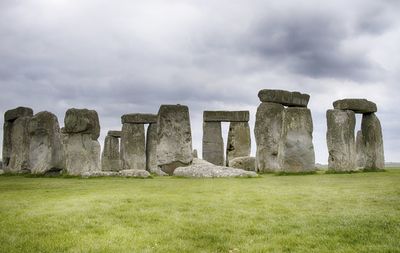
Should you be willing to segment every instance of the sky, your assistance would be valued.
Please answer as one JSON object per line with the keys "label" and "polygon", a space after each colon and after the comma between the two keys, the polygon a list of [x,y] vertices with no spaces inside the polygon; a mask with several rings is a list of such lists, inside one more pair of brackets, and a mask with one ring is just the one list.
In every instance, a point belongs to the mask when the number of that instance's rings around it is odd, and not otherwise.
{"label": "sky", "polygon": [[[57,114],[61,127],[67,108],[88,108],[98,111],[102,128],[99,140],[102,145],[107,131],[121,129],[121,115],[128,113],[157,113],[160,104],[187,104],[190,110],[193,145],[201,154],[202,130],[202,111],[207,110],[249,110],[252,139],[252,154],[255,155],[254,125],[256,109],[260,102],[257,96],[260,89],[282,89],[310,94],[309,107],[312,113],[314,126],[313,139],[317,162],[326,164],[328,157],[326,142],[326,111],[332,108],[332,101],[344,98],[365,98],[376,103],[383,131],[386,162],[400,161],[400,112],[399,108],[400,86],[400,1],[394,0],[299,1],[223,0],[150,0],[144,1],[123,0],[0,0],[0,112],[22,105],[32,107],[35,113],[46,110]],[[226,145],[228,122],[222,126]],[[358,115],[357,130],[362,119]],[[5,120],[0,116],[0,125]]]}

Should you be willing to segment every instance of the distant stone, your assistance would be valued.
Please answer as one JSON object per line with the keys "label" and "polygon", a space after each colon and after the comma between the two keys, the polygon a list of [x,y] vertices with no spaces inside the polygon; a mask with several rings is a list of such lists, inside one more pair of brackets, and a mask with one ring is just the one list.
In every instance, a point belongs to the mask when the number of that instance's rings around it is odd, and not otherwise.
{"label": "distant stone", "polygon": [[31,117],[29,116],[22,116],[24,117],[19,117],[13,122],[12,126],[11,137],[10,142],[11,140],[11,151],[8,164],[5,168],[5,172],[16,173],[30,173],[29,164],[29,154],[30,138],[28,128]]}
{"label": "distant stone", "polygon": [[146,169],[145,137],[145,133],[144,124],[136,124],[124,123],[122,127],[121,146],[120,153],[121,151],[122,168],[125,170],[132,170],[130,169],[138,170],[142,170]]}
{"label": "distant stone", "polygon": [[213,164],[218,165],[224,165],[224,146],[221,127],[221,122],[203,122],[203,128],[202,151],[202,158],[207,161]]}
{"label": "distant stone", "polygon": [[72,133],[91,134],[93,140],[97,140],[100,135],[100,127],[99,118],[97,112],[94,110],[82,109],[78,109],[72,108],[67,110],[65,115],[64,122],[65,126],[63,132],[68,133]]}
{"label": "distant stone", "polygon": [[204,111],[203,114],[203,121],[206,122],[248,122],[249,120],[249,111]]}
{"label": "distant stone", "polygon": [[339,110],[336,109],[332,110],[328,110],[326,115],[327,121],[327,143],[329,155],[328,162],[328,169],[339,172],[342,171],[351,171],[356,170],[356,149],[355,145],[354,134],[355,124],[356,120],[354,112],[349,110]]}
{"label": "distant stone", "polygon": [[192,159],[192,138],[189,113],[189,110],[187,106],[179,105],[161,105],[158,114],[158,120],[157,122],[158,126],[157,161],[157,165],[160,169],[171,176],[176,167],[191,165]]}
{"label": "distant stone", "polygon": [[281,136],[282,129],[282,125],[284,106],[280,104],[274,103],[262,102],[257,109],[255,126],[254,130],[257,150],[256,153],[256,172],[272,172],[279,171],[280,166],[278,158],[279,144]]}
{"label": "distant stone", "polygon": [[233,159],[229,161],[229,167],[242,169],[248,171],[256,171],[255,168],[255,161],[256,161],[255,157],[246,156],[244,157],[238,157]]}
{"label": "distant stone", "polygon": [[303,94],[299,92],[292,92],[284,90],[263,89],[259,91],[258,96],[261,102],[269,102],[281,104],[285,106],[296,107],[307,107],[310,97],[308,94]]}
{"label": "distant stone", "polygon": [[107,135],[105,138],[101,161],[102,165],[102,171],[117,171],[121,170],[120,150],[119,139],[116,137],[111,135]]}
{"label": "distant stone", "polygon": [[362,118],[361,127],[362,134],[363,138],[363,151],[365,161],[364,168],[367,169],[376,170],[374,169],[380,170],[384,169],[384,154],[383,143],[382,130],[381,125],[379,120],[374,113],[369,114],[364,114]]}
{"label": "distant stone", "polygon": [[240,169],[233,168],[214,165],[204,160],[193,158],[193,162],[190,166],[180,167],[176,168],[173,174],[175,176],[185,177],[202,178],[228,177],[258,177],[257,173]]}
{"label": "distant stone", "polygon": [[198,158],[198,154],[197,149],[194,149],[192,152],[193,159],[194,158]]}
{"label": "distant stone", "polygon": [[131,169],[133,170],[123,170],[119,172],[120,176],[126,177],[130,177],[145,178],[151,177],[150,173],[148,171],[144,170],[137,170]]}
{"label": "distant stone", "polygon": [[306,108],[294,107],[285,108],[283,115],[282,131],[278,154],[278,158],[281,172],[295,173],[302,172],[310,172],[315,170],[315,158],[314,149],[312,141],[313,124],[310,110]]}
{"label": "distant stone", "polygon": [[251,151],[251,145],[250,128],[248,122],[231,122],[229,127],[227,143],[226,152],[226,165],[228,165],[230,160],[237,157],[249,156]]}
{"label": "distant stone", "polygon": [[107,135],[114,137],[120,138],[122,135],[122,131],[113,130],[109,130],[111,131],[108,131]]}
{"label": "distant stone", "polygon": [[373,113],[377,111],[377,107],[376,104],[366,99],[341,99],[343,100],[338,100],[334,102],[333,103],[334,109],[347,110],[351,110],[355,112],[356,113]]}
{"label": "distant stone", "polygon": [[29,167],[32,174],[60,173],[65,168],[64,159],[63,145],[62,145],[60,129],[57,116],[50,112],[44,111],[36,114],[32,117],[29,123],[30,144],[29,155]]}
{"label": "distant stone", "polygon": [[364,140],[363,135],[361,130],[360,129],[357,133],[356,138],[356,167],[359,168],[364,168],[365,166],[365,154]]}
{"label": "distant stone", "polygon": [[125,123],[138,124],[144,124],[157,123],[157,115],[155,114],[148,114],[135,113],[131,114],[126,114],[121,117],[121,121],[123,125]]}
{"label": "distant stone", "polygon": [[97,171],[93,172],[86,172],[82,173],[81,177],[83,178],[98,177],[105,177],[116,176],[120,176],[120,174],[119,172],[111,171]]}
{"label": "distant stone", "polygon": [[3,169],[0,169],[0,175],[4,174],[5,173]]}
{"label": "distant stone", "polygon": [[12,109],[5,112],[4,116],[4,120],[7,121],[13,121],[18,118],[27,116],[29,117],[33,116],[33,111],[31,108],[25,107],[19,107]]}
{"label": "distant stone", "polygon": [[147,171],[161,175],[165,174],[164,173],[160,173],[160,169],[157,166],[157,123],[150,123],[147,129],[146,144],[146,169]]}

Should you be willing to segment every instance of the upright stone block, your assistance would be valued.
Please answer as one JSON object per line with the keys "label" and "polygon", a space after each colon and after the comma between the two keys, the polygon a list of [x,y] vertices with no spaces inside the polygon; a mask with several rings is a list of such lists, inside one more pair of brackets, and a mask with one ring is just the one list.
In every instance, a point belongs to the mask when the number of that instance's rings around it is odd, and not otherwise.
{"label": "upright stone block", "polygon": [[25,107],[19,107],[12,109],[5,112],[4,119],[6,121],[13,121],[20,117],[32,117],[33,115],[33,111],[31,108]]}
{"label": "upright stone block", "polygon": [[363,138],[363,146],[365,162],[364,167],[366,169],[373,169],[371,170],[380,169],[384,169],[384,156],[383,141],[381,125],[379,120],[373,112],[369,114],[363,114],[361,125],[361,129]]}
{"label": "upright stone block", "polygon": [[144,124],[138,124],[124,123],[122,127],[121,146],[121,152],[122,168],[125,170],[146,170],[145,140],[145,133]]}
{"label": "upright stone block", "polygon": [[355,121],[356,121],[354,112],[349,110],[328,110],[326,115],[327,119],[327,143],[329,155],[328,164],[328,169],[335,171],[351,171],[356,169],[356,150],[354,137]]}
{"label": "upright stone block", "polygon": [[64,130],[67,133],[72,133],[91,134],[93,140],[97,140],[100,135],[100,126],[98,114],[95,110],[81,109],[72,108],[67,110],[65,115],[64,122],[65,125]]}
{"label": "upright stone block", "polygon": [[11,152],[8,165],[4,170],[7,172],[16,173],[30,173],[29,164],[29,154],[30,138],[28,128],[31,117],[29,116],[22,116],[14,120],[12,124],[11,139]]}
{"label": "upright stone block", "polygon": [[254,131],[255,135],[257,149],[256,154],[256,171],[261,172],[272,172],[279,171],[279,163],[278,158],[279,144],[281,135],[282,127],[282,121],[284,106],[280,104],[274,103],[262,102],[257,109],[255,127]]}
{"label": "upright stone block", "polygon": [[229,166],[229,161],[237,157],[250,156],[251,148],[250,130],[248,122],[231,122],[229,128],[227,144],[226,153],[226,165]]}
{"label": "upright stone block", "polygon": [[202,155],[203,159],[213,164],[222,166],[224,163],[224,146],[221,127],[221,122],[203,122],[203,140]]}
{"label": "upright stone block", "polygon": [[29,125],[30,142],[29,155],[29,167],[32,174],[60,173],[65,168],[64,161],[64,155],[59,124],[56,115],[46,111],[35,114],[31,119]]}
{"label": "upright stone block", "polygon": [[364,140],[361,129],[357,132],[356,139],[356,164],[357,168],[364,168],[365,166],[364,144]]}
{"label": "upright stone block", "polygon": [[158,129],[157,133],[158,137],[157,150],[157,164],[159,168],[166,173],[172,175],[175,168],[182,166],[186,166],[191,164],[193,159],[192,156],[192,139],[190,123],[189,110],[187,106],[179,105],[161,105],[158,114]]}
{"label": "upright stone block", "polygon": [[104,143],[104,147],[102,155],[102,171],[120,171],[121,169],[120,151],[119,138],[111,135],[106,135]]}
{"label": "upright stone block", "polygon": [[157,162],[157,124],[155,123],[150,123],[147,129],[146,146],[146,170],[151,172],[155,172],[158,171]]}
{"label": "upright stone block", "polygon": [[306,108],[294,107],[289,107],[284,110],[283,116],[282,131],[278,154],[278,158],[280,166],[280,171],[289,173],[306,172],[315,171],[315,158],[314,149],[312,141],[313,124],[310,110]]}

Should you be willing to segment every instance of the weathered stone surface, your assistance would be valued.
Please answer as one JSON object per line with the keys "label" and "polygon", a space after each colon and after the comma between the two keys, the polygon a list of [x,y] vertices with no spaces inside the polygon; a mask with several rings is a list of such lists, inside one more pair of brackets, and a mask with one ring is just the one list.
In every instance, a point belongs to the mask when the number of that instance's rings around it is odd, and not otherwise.
{"label": "weathered stone surface", "polygon": [[366,169],[384,169],[384,153],[382,131],[380,121],[374,113],[369,114],[364,114],[362,118],[361,127],[362,134],[363,138],[363,146],[365,162],[364,167]]}
{"label": "weathered stone surface", "polygon": [[186,166],[192,163],[192,139],[190,123],[189,110],[187,106],[179,105],[161,105],[158,114],[158,120],[157,122],[158,126],[157,161],[157,165],[163,171],[171,175],[175,169],[180,166]]}
{"label": "weathered stone surface", "polygon": [[155,114],[146,114],[138,113],[134,113],[132,114],[126,114],[121,117],[121,121],[123,125],[125,123],[138,124],[144,124],[157,123],[157,115]]}
{"label": "weathered stone surface", "polygon": [[30,116],[24,116],[22,117],[18,117],[13,123],[11,134],[11,151],[8,166],[4,167],[6,172],[17,173],[30,173],[29,166],[29,152],[30,140],[28,128],[29,122],[31,118]]}
{"label": "weathered stone surface", "polygon": [[282,125],[284,106],[280,104],[274,103],[262,102],[257,109],[255,126],[254,130],[256,142],[257,151],[256,152],[256,172],[272,172],[279,171],[280,166],[278,159],[279,144],[282,130]]}
{"label": "weathered stone surface", "polygon": [[255,166],[256,158],[254,157],[247,156],[245,157],[238,157],[233,159],[229,161],[229,167],[242,169],[248,171],[257,171],[255,170]]}
{"label": "weathered stone surface", "polygon": [[102,164],[102,171],[117,171],[121,170],[120,150],[119,139],[116,137],[109,135],[108,134],[105,138],[104,145],[101,162]]}
{"label": "weathered stone surface", "polygon": [[96,171],[94,172],[86,172],[82,173],[81,177],[83,178],[98,177],[105,177],[116,176],[120,176],[120,173],[115,171]]}
{"label": "weathered stone surface", "polygon": [[158,172],[160,170],[157,166],[157,124],[155,123],[150,123],[147,129],[146,144],[146,170],[157,174],[163,174]]}
{"label": "weathered stone surface", "polygon": [[356,167],[359,168],[363,168],[365,167],[364,142],[364,141],[361,129],[357,132],[356,139]]}
{"label": "weathered stone surface", "polygon": [[108,131],[107,135],[114,137],[120,138],[122,135],[122,131],[113,130],[109,130],[111,131]]}
{"label": "weathered stone surface", "polygon": [[193,159],[194,158],[198,158],[198,153],[197,149],[194,149],[192,152]]}
{"label": "weathered stone surface", "polygon": [[227,144],[226,151],[226,165],[228,165],[230,160],[237,157],[249,156],[251,151],[251,143],[250,130],[248,122],[231,122],[229,128]]}
{"label": "weathered stone surface", "polygon": [[145,139],[145,133],[144,124],[135,124],[125,123],[122,127],[121,146],[120,153],[121,151],[122,168],[125,170],[135,169],[138,170],[142,170],[146,169],[146,162]]}
{"label": "weathered stone surface", "polygon": [[5,173],[3,169],[0,169],[0,175],[4,174]]}
{"label": "weathered stone surface", "polygon": [[31,173],[36,174],[56,173],[61,171],[65,168],[64,162],[64,158],[63,145],[62,145],[60,129],[57,116],[50,112],[44,111],[36,114],[32,117],[29,123],[30,146],[29,151],[29,166]]}
{"label": "weathered stone surface", "polygon": [[100,152],[101,150],[99,142],[97,140],[93,140],[91,134],[70,133],[72,134],[63,134],[62,139],[64,147],[65,167],[66,172],[71,175],[81,175],[86,172],[96,172],[101,171]]}
{"label": "weathered stone surface", "polygon": [[310,110],[306,108],[294,107],[289,107],[284,110],[283,116],[281,140],[280,141],[278,153],[278,158],[280,166],[280,171],[289,173],[308,172],[315,170],[315,158],[314,149],[312,141],[313,124]]}
{"label": "weathered stone surface", "polygon": [[264,89],[259,91],[258,96],[261,102],[267,102],[278,103],[286,106],[301,107],[307,107],[309,100],[310,96],[307,94],[303,94],[299,92],[292,92],[284,90],[283,90]]}
{"label": "weathered stone surface", "polygon": [[203,114],[203,121],[206,122],[248,122],[249,120],[249,111],[204,111]]}
{"label": "weathered stone surface", "polygon": [[333,103],[334,109],[347,110],[351,110],[355,112],[356,113],[372,113],[377,111],[377,107],[376,104],[366,99],[341,99],[343,100],[338,100],[334,102]]}
{"label": "weathered stone surface", "polygon": [[150,173],[149,172],[145,170],[140,170],[133,169],[129,170],[123,170],[119,172],[120,176],[126,177],[130,177],[145,178],[151,177]]}
{"label": "weathered stone surface", "polygon": [[326,114],[327,122],[327,132],[326,136],[329,155],[328,162],[328,169],[335,171],[349,171],[356,170],[356,150],[354,136],[355,123],[356,121],[354,112],[349,110],[335,110],[328,110]]}
{"label": "weathered stone surface", "polygon": [[13,109],[12,109],[5,112],[4,116],[4,120],[7,121],[13,121],[20,117],[26,117],[24,116],[32,117],[33,115],[33,111],[31,108],[25,107],[18,107]]}
{"label": "weathered stone surface", "polygon": [[213,164],[218,165],[224,165],[224,146],[221,127],[221,122],[203,122],[202,156],[203,159]]}
{"label": "weathered stone surface", "polygon": [[228,167],[218,166],[201,159],[194,158],[192,164],[188,166],[176,168],[173,174],[175,176],[186,177],[203,178],[226,177],[256,177],[258,176],[255,172],[247,171],[240,169],[232,168]]}
{"label": "weathered stone surface", "polygon": [[97,112],[94,110],[82,109],[78,109],[72,108],[67,110],[65,115],[64,122],[65,126],[63,132],[68,133],[80,133],[84,134],[88,133],[91,134],[93,140],[97,140],[100,134],[100,127],[99,118]]}

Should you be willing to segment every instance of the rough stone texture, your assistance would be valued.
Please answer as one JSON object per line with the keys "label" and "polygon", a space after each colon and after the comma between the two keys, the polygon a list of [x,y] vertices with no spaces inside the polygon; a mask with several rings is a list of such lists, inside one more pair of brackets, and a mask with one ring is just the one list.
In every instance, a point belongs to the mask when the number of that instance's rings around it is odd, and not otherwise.
{"label": "rough stone texture", "polygon": [[101,171],[100,152],[100,145],[97,140],[93,140],[91,134],[75,134],[63,134],[62,138],[64,147],[65,167],[66,172],[71,175],[81,175],[86,172],[96,172]]}
{"label": "rough stone texture", "polygon": [[93,140],[97,140],[100,135],[100,127],[99,118],[97,112],[94,110],[82,109],[78,109],[72,108],[67,110],[65,115],[64,122],[65,126],[62,133],[72,133],[91,134]]}
{"label": "rough stone texture", "polygon": [[282,129],[282,125],[284,106],[280,104],[264,102],[265,103],[261,103],[257,109],[255,126],[254,130],[256,142],[257,151],[256,152],[256,171],[261,172],[272,172],[279,171],[280,166],[279,165],[278,157],[279,145]]}
{"label": "rough stone texture", "polygon": [[338,100],[334,102],[333,103],[334,109],[347,110],[351,110],[357,113],[372,113],[377,111],[377,107],[376,104],[366,99],[341,99],[343,100]]}
{"label": "rough stone texture", "polygon": [[202,156],[203,159],[213,164],[218,165],[224,165],[224,146],[221,127],[221,122],[203,122]]}
{"label": "rough stone texture", "polygon": [[176,167],[186,166],[192,163],[192,139],[190,123],[189,110],[187,106],[179,105],[161,105],[158,114],[158,122],[157,120],[158,128],[157,133],[158,137],[157,150],[157,165],[163,171],[171,176]]}
{"label": "rough stone texture", "polygon": [[250,130],[248,122],[231,122],[229,128],[227,144],[226,151],[226,165],[228,165],[230,160],[237,157],[249,156],[251,151],[251,143]]}
{"label": "rough stone texture", "polygon": [[248,122],[249,120],[249,111],[204,111],[203,114],[203,121],[206,122]]}
{"label": "rough stone texture", "polygon": [[313,124],[310,110],[306,108],[294,107],[285,108],[283,115],[282,130],[278,153],[278,158],[281,172],[295,173],[302,172],[309,172],[315,170],[315,158],[314,149],[312,141]]}
{"label": "rough stone texture", "polygon": [[81,177],[83,178],[98,177],[105,177],[116,176],[120,176],[120,174],[119,172],[111,171],[97,171],[93,172],[86,172],[82,173]]}
{"label": "rough stone texture", "polygon": [[193,159],[194,158],[198,158],[198,153],[197,149],[194,149],[192,152]]}
{"label": "rough stone texture", "polygon": [[267,102],[278,103],[286,106],[301,107],[307,107],[309,100],[310,96],[307,94],[303,94],[299,92],[293,92],[282,90],[263,89],[259,91],[258,96],[261,102]]}
{"label": "rough stone texture", "polygon": [[238,157],[233,159],[229,161],[229,167],[242,169],[248,171],[257,171],[255,170],[255,166],[256,158],[254,157],[247,156],[245,157]]}
{"label": "rough stone texture", "polygon": [[0,175],[4,174],[5,173],[3,169],[0,169]]}
{"label": "rough stone texture", "polygon": [[356,139],[356,167],[359,168],[363,168],[365,167],[364,142],[364,141],[361,129],[357,132]]}
{"label": "rough stone texture", "polygon": [[20,117],[16,119],[13,123],[11,134],[11,151],[8,166],[4,167],[6,172],[17,173],[30,173],[29,166],[29,152],[30,140],[28,128],[29,122],[31,118],[30,116],[23,116],[25,117]]}
{"label": "rough stone texture", "polygon": [[104,145],[101,162],[102,164],[102,171],[117,171],[121,170],[120,149],[119,141],[118,137],[110,136],[112,135],[107,135],[105,138]]}
{"label": "rough stone texture", "polygon": [[157,123],[157,115],[155,114],[148,114],[135,113],[131,114],[126,114],[121,117],[121,121],[123,125],[125,123],[138,124],[144,124]]}
{"label": "rough stone texture", "polygon": [[36,174],[56,173],[61,171],[65,168],[64,161],[64,155],[59,124],[56,115],[47,111],[43,111],[36,114],[32,117],[29,123],[30,146],[29,151],[29,166],[31,173]]}
{"label": "rough stone texture", "polygon": [[127,177],[131,177],[146,178],[151,177],[150,173],[149,172],[145,170],[140,170],[133,169],[129,170],[123,170],[119,172],[120,176]]}
{"label": "rough stone texture", "polygon": [[193,162],[190,166],[180,167],[176,168],[173,175],[175,176],[186,177],[204,178],[225,177],[256,177],[258,176],[255,172],[247,171],[240,169],[232,168],[228,167],[218,166],[201,159],[193,158]]}
{"label": "rough stone texture", "polygon": [[157,174],[163,174],[159,172],[159,168],[157,166],[157,124],[155,123],[150,123],[147,129],[146,146],[146,170]]}
{"label": "rough stone texture", "polygon": [[364,167],[366,169],[384,169],[384,153],[382,131],[380,121],[374,113],[369,114],[363,114],[361,125],[361,129],[363,138],[363,146],[365,162]]}
{"label": "rough stone texture", "polygon": [[108,131],[107,135],[114,137],[120,138],[122,135],[122,131],[115,130],[112,130]]}
{"label": "rough stone texture", "polygon": [[33,111],[31,108],[25,107],[18,107],[13,109],[12,109],[5,112],[4,116],[4,120],[7,121],[13,121],[20,117],[26,117],[24,116],[32,117],[33,115]]}
{"label": "rough stone texture", "polygon": [[328,162],[328,169],[335,171],[349,171],[356,170],[356,150],[354,136],[355,122],[356,124],[355,114],[353,111],[347,110],[328,110],[326,114],[327,122],[327,132],[326,136],[329,155]]}
{"label": "rough stone texture", "polygon": [[121,148],[120,150],[121,154],[122,168],[125,170],[135,169],[138,170],[142,170],[146,169],[146,162],[145,139],[145,133],[144,124],[134,124],[126,123],[122,125]]}

